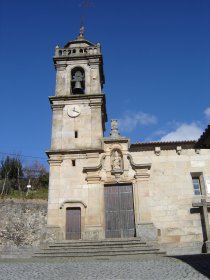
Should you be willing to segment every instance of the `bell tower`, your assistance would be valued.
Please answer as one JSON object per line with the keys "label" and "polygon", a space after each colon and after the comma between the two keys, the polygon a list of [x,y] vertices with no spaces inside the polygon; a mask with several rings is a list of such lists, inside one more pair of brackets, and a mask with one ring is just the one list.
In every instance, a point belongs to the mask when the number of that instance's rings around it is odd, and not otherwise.
{"label": "bell tower", "polygon": [[[107,117],[106,113],[105,96],[102,90],[104,82],[103,63],[103,58],[101,52],[100,44],[93,44],[84,38],[84,29],[81,27],[79,36],[74,40],[69,42],[61,49],[58,45],[55,50],[55,55],[53,59],[56,71],[56,89],[55,96],[49,97],[52,109],[52,129],[51,148],[47,153],[49,159],[50,171],[48,205],[48,229],[52,234],[50,238],[63,239],[67,239],[72,238],[72,224],[67,222],[76,214],[77,216],[77,229],[78,233],[77,238],[83,238],[92,226],[91,223],[101,223],[93,219],[95,207],[99,207],[92,199],[95,193],[99,192],[100,188],[95,189],[91,184],[91,191],[89,194],[89,185],[82,167],[86,166],[93,165],[98,161],[103,150],[102,143]],[[92,209],[90,206],[86,212],[87,205],[95,205]]]}
{"label": "bell tower", "polygon": [[104,82],[103,61],[100,44],[93,44],[84,38],[84,28],[81,26],[79,36],[74,40],[69,42],[62,48],[56,46],[54,59],[53,57],[56,73],[56,91],[55,96],[49,98],[52,108],[53,113],[51,151],[55,152],[59,151],[89,149],[100,149],[104,131],[106,119],[105,96],[102,91]]}

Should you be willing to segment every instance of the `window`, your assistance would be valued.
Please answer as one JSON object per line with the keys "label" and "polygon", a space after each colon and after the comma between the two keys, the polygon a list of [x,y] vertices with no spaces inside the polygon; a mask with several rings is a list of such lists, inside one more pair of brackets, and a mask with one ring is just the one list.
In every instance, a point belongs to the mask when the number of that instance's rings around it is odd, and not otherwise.
{"label": "window", "polygon": [[195,195],[201,195],[201,188],[200,181],[199,177],[192,177],[194,192]]}
{"label": "window", "polygon": [[195,196],[196,195],[204,195],[206,194],[204,182],[202,173],[191,173],[193,186]]}
{"label": "window", "polygon": [[76,160],[72,160],[72,166],[76,166]]}

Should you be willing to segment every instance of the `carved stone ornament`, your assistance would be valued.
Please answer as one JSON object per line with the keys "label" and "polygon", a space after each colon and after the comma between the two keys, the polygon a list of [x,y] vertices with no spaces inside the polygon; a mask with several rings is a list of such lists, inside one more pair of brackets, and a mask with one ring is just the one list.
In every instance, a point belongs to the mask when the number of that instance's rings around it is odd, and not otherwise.
{"label": "carved stone ornament", "polygon": [[127,157],[130,162],[130,164],[132,168],[136,173],[134,177],[137,179],[148,179],[150,176],[149,171],[151,168],[151,163],[144,163],[142,164],[134,163],[132,156],[129,153]]}
{"label": "carved stone ornament", "polygon": [[111,174],[115,176],[116,181],[119,181],[121,173],[122,175],[123,173],[123,157],[121,151],[117,150],[113,150],[111,154]]}
{"label": "carved stone ornament", "polygon": [[161,152],[161,148],[159,147],[155,147],[155,152],[156,156],[159,156]]}
{"label": "carved stone ornament", "polygon": [[65,204],[69,203],[72,204],[82,204],[84,208],[87,208],[87,206],[83,201],[77,200],[65,200],[67,201],[63,201],[60,206],[60,209],[63,209]]}
{"label": "carved stone ornament", "polygon": [[182,150],[182,147],[181,146],[177,146],[176,149],[177,154],[180,155]]}
{"label": "carved stone ornament", "polygon": [[110,137],[113,138],[119,138],[121,137],[118,129],[118,121],[116,119],[112,119],[111,122],[111,130]]}
{"label": "carved stone ornament", "polygon": [[100,170],[101,170],[106,156],[104,155],[103,155],[100,160],[100,163],[96,166],[87,167],[83,167],[83,172],[86,173],[86,181],[91,184],[94,184],[100,182],[101,178],[102,177],[98,174],[100,174]]}
{"label": "carved stone ornament", "polygon": [[195,151],[196,154],[200,154],[200,149],[196,148]]}

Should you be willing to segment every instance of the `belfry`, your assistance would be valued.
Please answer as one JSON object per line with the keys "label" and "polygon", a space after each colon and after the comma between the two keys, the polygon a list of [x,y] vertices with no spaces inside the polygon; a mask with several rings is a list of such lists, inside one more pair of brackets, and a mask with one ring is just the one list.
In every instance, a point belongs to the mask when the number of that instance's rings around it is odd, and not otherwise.
{"label": "belfry", "polygon": [[[54,63],[56,71],[56,88],[55,95],[49,98],[52,109],[52,133],[51,148],[47,151],[50,167],[50,179],[49,188],[47,234],[49,240],[57,241],[62,240],[102,240],[108,238],[137,238],[157,244],[169,253],[176,253],[199,252],[204,243],[208,251],[209,239],[204,240],[202,221],[200,213],[192,214],[190,209],[199,203],[203,197],[207,206],[210,199],[210,128],[209,126],[205,132],[198,141],[130,143],[129,139],[120,135],[117,120],[111,120],[111,132],[109,137],[104,137],[105,125],[107,120],[105,95],[102,90],[105,82],[103,67],[103,59],[100,43],[94,44],[84,38],[84,30],[82,26],[79,36],[74,40],[69,42],[62,48],[58,46],[55,49]],[[210,215],[206,209],[205,216],[208,224]],[[209,227],[205,226],[208,232]]]}

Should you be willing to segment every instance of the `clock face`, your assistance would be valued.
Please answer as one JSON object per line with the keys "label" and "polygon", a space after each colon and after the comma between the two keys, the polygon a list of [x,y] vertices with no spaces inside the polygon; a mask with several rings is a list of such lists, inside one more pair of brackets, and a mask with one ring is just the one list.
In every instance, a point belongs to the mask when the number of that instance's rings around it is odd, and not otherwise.
{"label": "clock face", "polygon": [[74,118],[80,115],[81,111],[80,107],[77,105],[73,105],[69,106],[69,107],[67,111],[68,115],[73,118]]}

